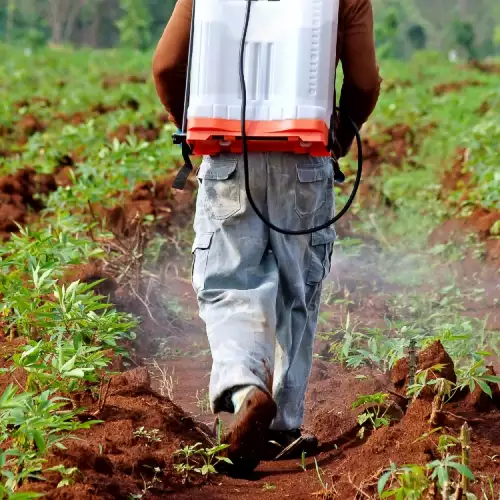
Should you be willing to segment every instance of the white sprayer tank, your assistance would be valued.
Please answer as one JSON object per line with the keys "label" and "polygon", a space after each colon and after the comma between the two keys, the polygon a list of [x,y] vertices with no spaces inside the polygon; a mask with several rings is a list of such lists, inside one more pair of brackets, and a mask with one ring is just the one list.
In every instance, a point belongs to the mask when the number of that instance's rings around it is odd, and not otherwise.
{"label": "white sprayer tank", "polygon": [[[328,131],[334,106],[334,96],[339,0],[253,0],[245,47],[244,72],[247,90],[247,136],[266,139],[256,142],[253,149],[284,150],[288,149],[298,152],[312,152],[328,154],[325,148],[328,140]],[[239,71],[240,45],[243,31],[247,0],[197,0],[195,4],[189,104],[188,109],[188,142],[195,144],[195,152],[216,153],[225,145],[238,151],[238,138],[241,132],[241,93]]]}

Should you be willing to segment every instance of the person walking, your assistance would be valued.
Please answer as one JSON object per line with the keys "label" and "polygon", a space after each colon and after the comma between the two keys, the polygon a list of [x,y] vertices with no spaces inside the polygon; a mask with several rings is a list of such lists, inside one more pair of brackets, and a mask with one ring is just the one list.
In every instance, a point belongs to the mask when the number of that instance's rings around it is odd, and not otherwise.
{"label": "person walking", "polygon": [[[225,154],[204,157],[197,174],[199,184],[194,225],[192,284],[197,296],[201,317],[205,323],[213,361],[209,392],[212,411],[235,413],[235,420],[224,439],[228,446],[228,456],[233,463],[232,472],[239,475],[251,473],[263,459],[297,441],[296,453],[314,454],[318,446],[317,438],[302,433],[306,392],[313,361],[313,353],[323,281],[330,272],[333,245],[336,238],[334,226],[302,236],[280,234],[267,227],[250,206],[244,187],[243,163],[239,155]],[[334,162],[348,153],[354,139],[354,132],[350,124],[337,118],[332,158],[286,153],[249,153],[250,186],[255,201],[262,212],[278,226],[301,230],[323,223],[334,215]],[[348,115],[360,129],[372,113],[378,100],[381,81],[375,53],[371,0],[340,0],[337,51],[337,63],[341,62],[344,75],[339,104],[342,114]],[[156,49],[153,60],[153,76],[159,98],[177,126],[182,124],[189,51],[192,0],[178,0]],[[273,451],[271,442],[279,444]]]}

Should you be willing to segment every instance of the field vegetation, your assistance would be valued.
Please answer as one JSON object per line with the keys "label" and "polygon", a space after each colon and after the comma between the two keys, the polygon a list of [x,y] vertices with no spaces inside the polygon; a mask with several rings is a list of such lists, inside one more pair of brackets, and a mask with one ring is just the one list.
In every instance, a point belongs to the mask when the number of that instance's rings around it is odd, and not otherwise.
{"label": "field vegetation", "polygon": [[[121,49],[101,51],[46,48],[35,52],[3,45],[0,53],[0,498],[19,500],[34,498],[180,498],[288,498],[500,499],[500,396],[499,379],[500,281],[500,63],[452,62],[437,53],[421,50],[408,61],[382,60],[383,91],[377,110],[363,130],[364,175],[362,188],[352,211],[339,224],[334,268],[325,285],[316,357],[307,402],[306,426],[322,440],[319,456],[263,463],[253,481],[233,480],[216,473],[223,462],[222,420],[213,425],[206,397],[210,357],[189,284],[191,229],[196,184],[181,193],[171,190],[172,177],[181,163],[180,152],[170,141],[174,129],[159,106],[150,76],[150,55]],[[350,182],[336,188],[338,207],[347,199],[356,162],[353,154],[341,162]]]}

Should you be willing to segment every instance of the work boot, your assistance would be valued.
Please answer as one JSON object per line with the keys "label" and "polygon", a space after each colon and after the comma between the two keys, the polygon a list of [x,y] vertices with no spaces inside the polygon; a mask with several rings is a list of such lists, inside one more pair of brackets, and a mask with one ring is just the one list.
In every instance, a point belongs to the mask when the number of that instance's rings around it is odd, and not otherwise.
{"label": "work boot", "polygon": [[309,457],[317,453],[319,443],[317,437],[311,434],[303,434],[300,429],[282,431],[268,430],[267,437],[268,443],[265,450],[265,460],[267,460],[301,458],[303,453]]}
{"label": "work boot", "polygon": [[270,395],[255,386],[248,392],[235,416],[235,420],[222,442],[230,446],[226,451],[226,455],[232,462],[232,466],[227,467],[227,473],[233,476],[242,477],[251,474],[260,462],[266,443],[267,431],[277,412],[277,406]]}

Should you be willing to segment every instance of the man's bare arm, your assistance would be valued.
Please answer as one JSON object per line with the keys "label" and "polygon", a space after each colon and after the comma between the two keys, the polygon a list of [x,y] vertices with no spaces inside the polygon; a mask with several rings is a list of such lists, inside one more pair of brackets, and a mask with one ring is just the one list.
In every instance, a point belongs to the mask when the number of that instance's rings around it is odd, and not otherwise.
{"label": "man's bare arm", "polygon": [[[339,106],[344,113],[351,117],[359,128],[364,124],[375,108],[379,96],[381,80],[376,60],[373,27],[373,14],[371,0],[345,0],[345,5],[340,59],[342,63],[344,77]],[[345,156],[352,145],[354,134],[349,124],[341,120],[336,133],[336,157]]]}
{"label": "man's bare arm", "polygon": [[190,30],[192,10],[192,0],[178,0],[173,13],[156,48],[153,60],[153,75],[158,95],[165,108],[172,116],[177,126],[181,127],[184,108],[184,98],[187,75],[187,70],[189,50]]}

